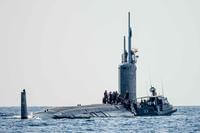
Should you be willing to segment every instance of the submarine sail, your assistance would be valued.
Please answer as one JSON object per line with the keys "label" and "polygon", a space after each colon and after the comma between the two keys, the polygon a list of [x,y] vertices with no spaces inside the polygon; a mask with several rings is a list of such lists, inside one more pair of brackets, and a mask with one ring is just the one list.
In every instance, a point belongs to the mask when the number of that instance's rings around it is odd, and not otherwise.
{"label": "submarine sail", "polygon": [[122,62],[119,66],[118,68],[119,74],[119,91],[123,98],[124,97],[127,92],[129,94],[129,98],[132,102],[135,98],[136,100],[136,64],[135,66],[136,62],[135,54],[133,50],[131,50],[131,44],[132,30],[130,24],[130,12],[128,12],[128,55],[127,55],[125,43],[125,36],[124,39],[124,53],[122,55]]}

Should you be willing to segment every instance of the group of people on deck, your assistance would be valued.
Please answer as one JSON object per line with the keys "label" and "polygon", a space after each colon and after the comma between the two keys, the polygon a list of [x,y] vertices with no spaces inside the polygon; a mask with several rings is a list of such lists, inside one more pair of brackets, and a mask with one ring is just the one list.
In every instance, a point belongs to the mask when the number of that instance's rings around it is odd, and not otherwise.
{"label": "group of people on deck", "polygon": [[109,92],[108,94],[107,90],[105,90],[103,100],[103,104],[118,104],[120,101],[120,96],[118,92],[117,91]]}
{"label": "group of people on deck", "polygon": [[130,102],[129,98],[129,94],[127,91],[124,97],[116,91],[110,92],[108,94],[107,90],[105,90],[103,100],[103,104],[121,104],[128,105]]}

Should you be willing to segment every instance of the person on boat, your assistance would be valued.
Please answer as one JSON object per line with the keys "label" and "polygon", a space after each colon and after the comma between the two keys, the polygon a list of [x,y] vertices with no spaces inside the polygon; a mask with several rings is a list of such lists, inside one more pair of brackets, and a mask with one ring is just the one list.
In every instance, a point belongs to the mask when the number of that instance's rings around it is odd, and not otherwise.
{"label": "person on boat", "polygon": [[160,100],[160,110],[163,111],[163,102],[164,101]]}
{"label": "person on boat", "polygon": [[111,104],[112,104],[113,99],[112,101],[112,99],[113,95],[112,97],[112,92],[109,92],[108,103]]}
{"label": "person on boat", "polygon": [[112,95],[112,104],[114,104],[115,100],[115,92],[113,90]]}
{"label": "person on boat", "polygon": [[116,104],[117,103],[117,99],[118,95],[117,91],[114,91],[113,94],[113,104]]}
{"label": "person on boat", "polygon": [[115,92],[110,93],[112,94],[111,97],[111,104],[114,104],[114,98]]}
{"label": "person on boat", "polygon": [[138,109],[137,104],[134,102],[133,103],[133,107],[137,113]]}
{"label": "person on boat", "polygon": [[128,110],[132,109],[131,108],[131,103],[129,99],[124,99],[123,103],[122,103],[124,107]]}
{"label": "person on boat", "polygon": [[108,94],[106,89],[104,93],[104,98],[103,102],[104,104],[108,103]]}
{"label": "person on boat", "polygon": [[162,99],[158,99],[158,104],[160,108],[161,112],[163,109],[163,103]]}
{"label": "person on boat", "polygon": [[102,102],[104,104],[106,104],[106,100],[104,96]]}
{"label": "person on boat", "polygon": [[157,96],[157,95],[155,87],[152,86],[150,89],[150,91],[152,94],[152,96]]}
{"label": "person on boat", "polygon": [[126,102],[126,107],[130,112],[131,108],[131,101],[128,99]]}
{"label": "person on boat", "polygon": [[117,91],[115,91],[115,104],[118,104],[118,100],[117,100],[119,95]]}
{"label": "person on boat", "polygon": [[122,95],[120,93],[117,97],[117,104],[122,103],[123,99]]}
{"label": "person on boat", "polygon": [[124,98],[125,99],[129,99],[129,92],[127,90]]}
{"label": "person on boat", "polygon": [[143,101],[142,98],[140,104],[143,104]]}

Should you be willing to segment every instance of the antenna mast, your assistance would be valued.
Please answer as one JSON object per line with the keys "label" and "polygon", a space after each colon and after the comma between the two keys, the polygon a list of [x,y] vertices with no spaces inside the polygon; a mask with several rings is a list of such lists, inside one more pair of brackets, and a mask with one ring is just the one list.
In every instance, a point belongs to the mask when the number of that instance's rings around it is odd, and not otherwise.
{"label": "antenna mast", "polygon": [[162,90],[162,94],[164,97],[164,92],[163,83],[163,79],[161,83]]}
{"label": "antenna mast", "polygon": [[132,58],[131,47],[131,43],[132,31],[130,25],[130,12],[128,12],[128,63],[132,63]]}
{"label": "antenna mast", "polygon": [[126,52],[126,37],[124,35],[124,55]]}

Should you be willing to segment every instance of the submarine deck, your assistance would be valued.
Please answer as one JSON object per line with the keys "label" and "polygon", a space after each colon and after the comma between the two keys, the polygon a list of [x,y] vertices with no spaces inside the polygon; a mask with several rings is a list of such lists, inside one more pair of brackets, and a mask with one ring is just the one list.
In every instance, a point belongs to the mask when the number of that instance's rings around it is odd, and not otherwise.
{"label": "submarine deck", "polygon": [[[126,110],[123,105],[119,105],[103,104],[93,104],[91,105],[74,106],[70,106],[58,107],[50,108],[40,112],[34,113],[34,116],[42,118],[55,118],[53,119],[69,118],[73,119],[76,118],[83,118],[100,117],[113,117],[122,115],[135,116],[129,111]],[[119,112],[123,112],[124,113],[119,113]]]}

